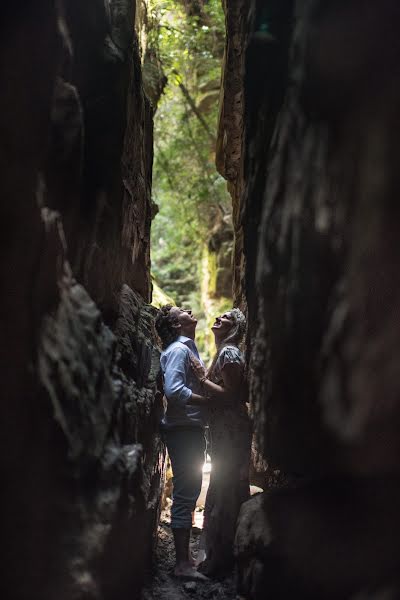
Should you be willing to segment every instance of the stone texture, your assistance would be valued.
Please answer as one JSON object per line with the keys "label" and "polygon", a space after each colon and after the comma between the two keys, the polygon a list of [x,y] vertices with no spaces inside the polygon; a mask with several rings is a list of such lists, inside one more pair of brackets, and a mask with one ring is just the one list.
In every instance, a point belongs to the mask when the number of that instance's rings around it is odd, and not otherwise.
{"label": "stone texture", "polygon": [[233,270],[233,295],[235,303],[243,307],[245,303],[243,278],[245,271],[245,261],[243,243],[243,229],[241,209],[241,196],[243,185],[243,159],[244,107],[243,103],[244,91],[244,62],[245,56],[243,44],[247,9],[244,0],[235,0],[231,3],[223,2],[225,14],[226,32],[227,30],[222,69],[222,80],[220,100],[220,107],[216,153],[216,164],[219,171],[228,181],[228,189],[232,197],[232,217],[235,240],[232,260]]}
{"label": "stone texture", "polygon": [[160,408],[157,395],[158,357],[152,326],[155,311],[145,303],[150,299],[149,234],[151,214],[152,110],[142,90],[140,52],[134,25],[143,4],[128,1],[90,2],[37,0],[3,6],[0,30],[0,79],[3,92],[0,99],[1,271],[2,287],[0,319],[2,333],[0,370],[3,392],[0,445],[2,483],[6,492],[2,496],[2,537],[0,597],[19,600],[27,598],[137,598],[152,557],[164,467],[163,453],[157,431]]}
{"label": "stone texture", "polygon": [[[81,2],[72,1],[65,4],[65,24],[71,53],[65,49],[52,112],[53,128],[47,169],[49,173],[48,203],[62,213],[69,251],[69,256],[74,272],[104,311],[115,309],[115,297],[123,282],[138,291],[146,300],[150,300],[149,255],[149,236],[151,217],[152,111],[142,89],[141,68],[137,38],[133,36],[135,17],[135,3],[130,0],[107,3],[90,2],[83,7]],[[77,211],[79,228],[77,233]]]}
{"label": "stone texture", "polygon": [[[242,594],[247,598],[263,598],[267,588],[271,598],[311,597],[320,598],[398,597],[399,592],[398,565],[393,563],[400,531],[394,507],[399,488],[398,393],[399,348],[398,237],[398,208],[394,199],[398,191],[397,145],[398,133],[396,110],[400,94],[398,29],[400,16],[398,2],[331,1],[263,2],[254,0],[249,3],[227,3],[227,25],[240,7],[247,26],[240,35],[236,56],[245,56],[242,150],[238,178],[231,177],[224,164],[234,165],[226,150],[218,164],[232,184],[237,213],[243,216],[236,239],[240,249],[243,245],[245,261],[236,278],[236,299],[245,298],[248,306],[251,397],[259,450],[271,468],[281,469],[294,488],[262,504],[263,518],[275,535],[249,556]],[[232,72],[225,68],[225,91],[236,82],[235,58],[231,58]],[[235,132],[235,123],[223,122],[221,145]],[[228,47],[238,38],[234,25],[228,26]],[[261,34],[267,22],[274,40]]]}
{"label": "stone texture", "polygon": [[219,211],[212,217],[213,225],[209,232],[208,241],[208,251],[210,260],[213,264],[213,269],[210,269],[211,280],[209,285],[210,289],[210,295],[214,298],[230,298],[232,294],[232,259],[233,237],[232,218],[230,214],[223,214]]}
{"label": "stone texture", "polygon": [[283,489],[265,492],[252,498],[242,506],[235,542],[239,577],[239,591],[245,598],[265,598],[267,589],[269,597],[283,599],[296,597],[317,599],[324,598],[331,599],[368,597],[372,589],[378,598],[394,598],[398,596],[398,587],[399,553],[398,530],[399,522],[397,507],[400,489],[398,483],[384,478],[370,479],[333,479],[324,482],[318,481],[292,489]]}
{"label": "stone texture", "polygon": [[[352,93],[358,93],[355,80],[352,89],[342,88],[350,97],[347,108],[334,104],[333,90],[346,83],[346,58],[339,52],[335,83],[329,81],[329,63],[319,65],[315,58],[321,47],[334,54],[343,37],[354,35],[346,30],[357,22],[360,46],[370,34],[370,26],[386,28],[387,21],[398,16],[396,7],[387,1],[380,9],[369,4],[368,18],[359,23],[355,16],[355,6],[322,8],[319,4],[310,14],[306,5],[298,11],[292,51],[291,80],[275,131],[275,141],[270,153],[259,242],[257,284],[262,328],[258,329],[254,366],[257,371],[253,392],[266,400],[261,411],[267,454],[288,471],[348,468],[355,472],[371,473],[383,469],[397,472],[397,442],[393,439],[392,428],[398,417],[396,403],[389,399],[398,394],[394,379],[390,374],[397,359],[396,342],[397,321],[395,317],[398,295],[393,275],[399,260],[392,223],[395,213],[391,199],[396,185],[394,165],[390,160],[394,143],[391,122],[398,84],[394,63],[398,48],[389,27],[385,43],[374,48],[386,68],[370,75],[372,84],[375,77],[380,79],[366,99],[354,103]],[[390,385],[380,410],[373,408],[381,394],[381,385]],[[386,43],[391,47],[391,63],[387,56]],[[358,51],[363,62],[366,50],[362,47]],[[333,36],[328,47],[324,35]],[[314,90],[320,76],[319,95]],[[362,78],[362,62],[358,66]]]}

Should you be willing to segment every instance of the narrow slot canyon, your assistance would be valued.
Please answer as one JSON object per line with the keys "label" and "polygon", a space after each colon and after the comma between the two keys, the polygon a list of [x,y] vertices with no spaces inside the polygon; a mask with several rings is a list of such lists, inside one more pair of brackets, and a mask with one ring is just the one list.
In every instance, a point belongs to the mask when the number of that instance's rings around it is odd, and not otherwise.
{"label": "narrow slot canyon", "polygon": [[[27,0],[5,3],[0,21],[0,47],[1,333],[2,418],[1,422],[2,528],[0,598],[10,600],[180,600],[187,598],[230,600],[397,600],[400,596],[400,291],[398,125],[400,94],[400,7],[395,0]],[[241,405],[252,425],[249,473],[241,468],[240,429],[228,422],[221,429],[232,437],[223,457],[232,466],[213,505],[207,550],[219,566],[204,579],[187,581],[174,575],[175,551],[171,525],[172,480],[165,440],[166,377],[161,368],[166,349],[159,324],[163,305],[171,303],[196,323],[196,343],[209,375],[192,363],[203,391],[217,363],[219,317],[240,308],[246,395]],[[189,544],[195,559],[201,551],[208,481],[221,470],[211,416],[206,429],[209,445]],[[244,481],[247,487],[238,504],[238,490]],[[213,395],[204,392],[211,413]]]}

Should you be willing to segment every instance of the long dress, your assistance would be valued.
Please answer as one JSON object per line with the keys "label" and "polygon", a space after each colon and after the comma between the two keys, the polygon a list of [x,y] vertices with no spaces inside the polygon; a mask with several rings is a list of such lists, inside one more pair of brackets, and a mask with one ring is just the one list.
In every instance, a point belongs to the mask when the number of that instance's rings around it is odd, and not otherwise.
{"label": "long dress", "polygon": [[210,403],[209,418],[211,445],[211,460],[212,468],[210,476],[210,483],[206,498],[204,517],[203,536],[205,543],[206,560],[201,564],[201,571],[210,575],[228,570],[233,565],[233,546],[237,519],[241,504],[249,498],[249,467],[251,443],[251,428],[246,405],[243,355],[237,346],[229,345],[221,349],[210,378],[215,383],[223,387],[222,370],[227,363],[238,363],[242,370],[242,385],[234,401],[229,404],[223,403],[215,399]]}

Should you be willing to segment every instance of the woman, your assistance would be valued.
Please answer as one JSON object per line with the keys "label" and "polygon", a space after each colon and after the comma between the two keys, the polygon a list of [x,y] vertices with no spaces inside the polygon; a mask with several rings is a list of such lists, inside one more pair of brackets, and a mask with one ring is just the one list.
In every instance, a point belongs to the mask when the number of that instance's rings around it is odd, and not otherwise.
{"label": "woman", "polygon": [[249,498],[249,482],[248,475],[251,441],[251,428],[246,405],[247,397],[244,358],[239,346],[244,336],[246,323],[242,312],[236,308],[216,318],[212,330],[214,334],[217,351],[207,375],[196,357],[191,357],[193,371],[201,382],[204,394],[210,396],[209,413],[212,469],[210,479],[210,485],[207,493],[204,517],[203,542],[206,557],[201,566],[201,572],[211,575],[231,567],[233,562],[233,547],[236,523],[241,503]]}

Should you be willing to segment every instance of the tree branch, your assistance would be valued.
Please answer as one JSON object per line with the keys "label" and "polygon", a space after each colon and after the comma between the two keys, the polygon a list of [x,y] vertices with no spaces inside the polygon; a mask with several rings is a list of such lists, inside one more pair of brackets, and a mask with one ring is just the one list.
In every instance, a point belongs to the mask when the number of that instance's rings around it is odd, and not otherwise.
{"label": "tree branch", "polygon": [[194,101],[185,85],[183,84],[182,79],[179,73],[173,68],[173,73],[176,77],[178,85],[184,97],[195,115],[209,136],[211,141],[212,141],[215,147],[216,143],[216,138],[214,134],[213,134],[205,120],[201,114],[198,110]]}

